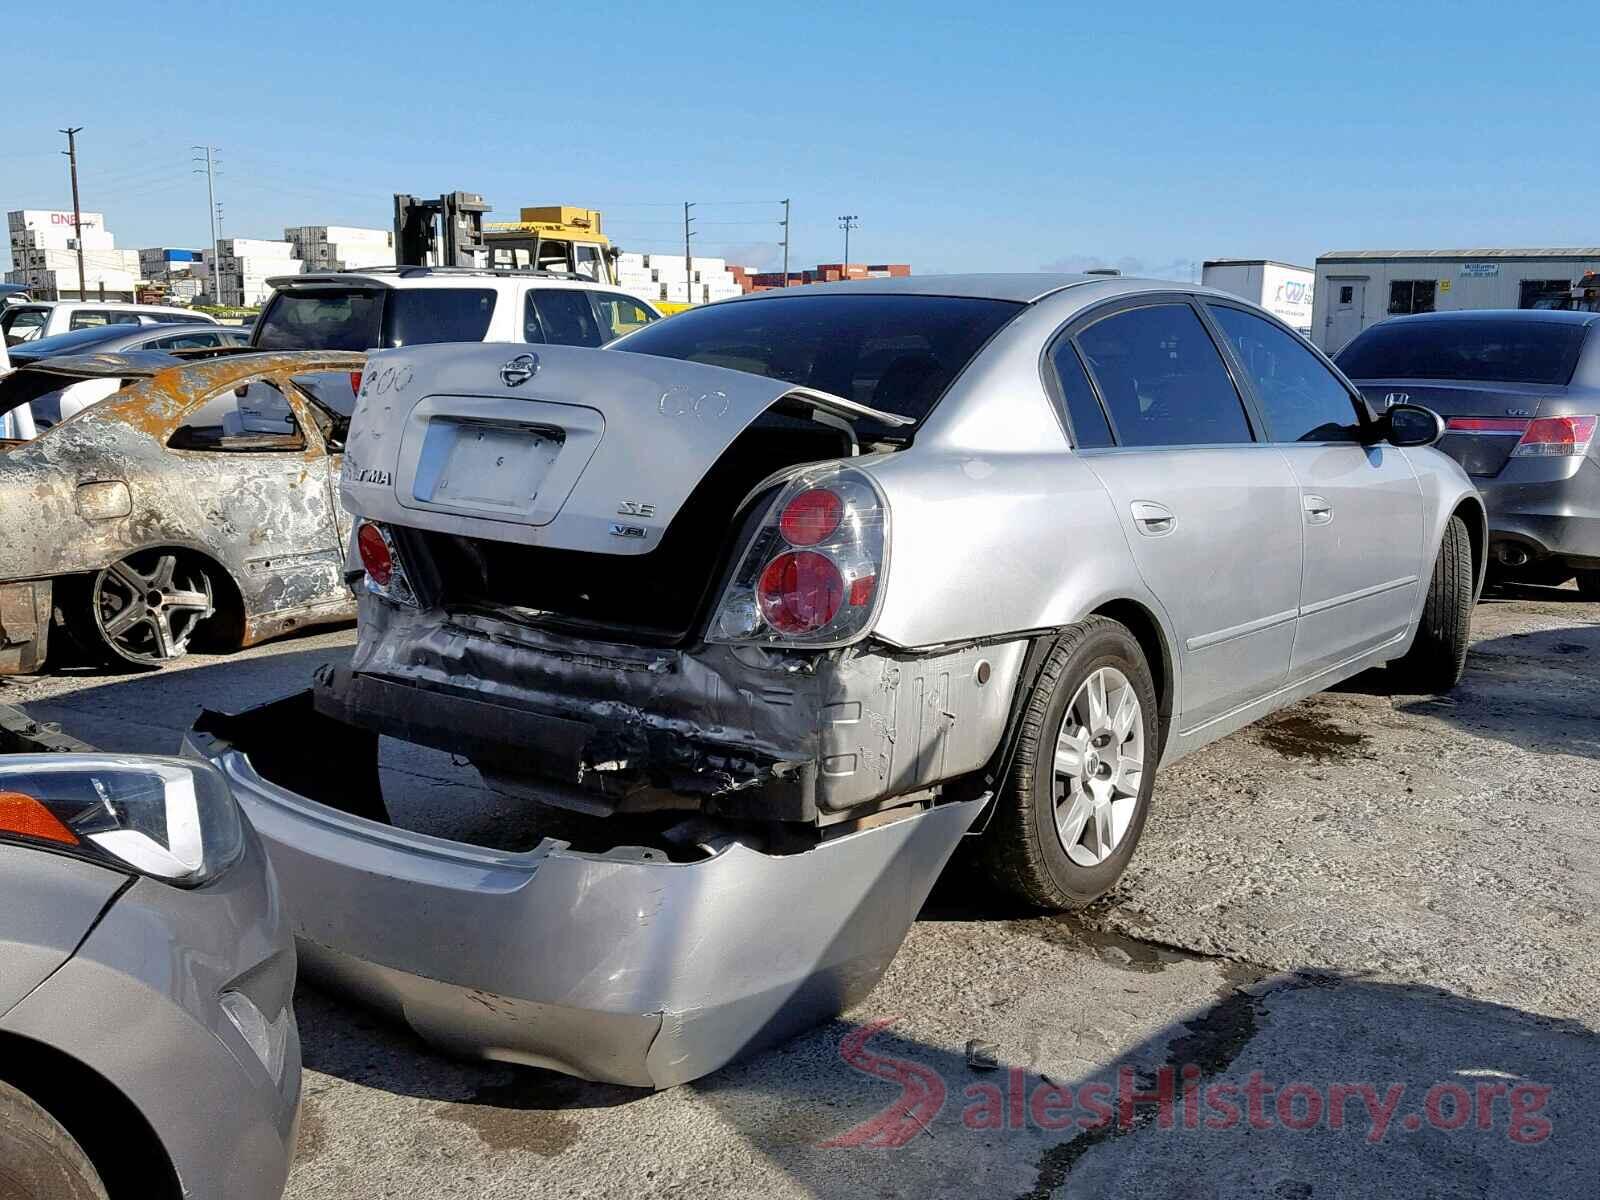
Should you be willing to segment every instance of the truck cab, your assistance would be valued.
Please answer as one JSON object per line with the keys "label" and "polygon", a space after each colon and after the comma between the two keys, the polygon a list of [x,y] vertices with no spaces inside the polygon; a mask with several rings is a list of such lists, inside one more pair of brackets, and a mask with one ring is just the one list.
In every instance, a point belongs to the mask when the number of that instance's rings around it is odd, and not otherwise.
{"label": "truck cab", "polygon": [[600,212],[566,205],[522,207],[518,222],[489,223],[484,226],[484,239],[490,253],[491,265],[500,268],[516,268],[564,272],[598,283],[617,284],[615,262],[618,252],[603,233]]}

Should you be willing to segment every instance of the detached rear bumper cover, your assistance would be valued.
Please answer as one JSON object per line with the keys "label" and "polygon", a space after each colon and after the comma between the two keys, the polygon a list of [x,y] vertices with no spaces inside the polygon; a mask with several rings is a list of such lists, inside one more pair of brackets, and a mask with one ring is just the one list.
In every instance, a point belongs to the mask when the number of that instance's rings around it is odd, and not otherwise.
{"label": "detached rear bumper cover", "polygon": [[[268,781],[222,736],[194,731],[185,750],[220,766],[266,845],[291,907],[303,968],[400,1017],[426,1039],[456,1053],[548,1067],[590,1079],[661,1088],[698,1077],[826,1019],[868,994],[894,956],[940,870],[981,809],[985,798],[954,803],[779,857],[729,839],[709,859],[679,864],[638,849],[586,855],[550,839],[528,853],[500,852],[404,831],[317,803]],[[336,725],[324,717],[312,717],[305,746]],[[235,730],[254,713],[221,720]]]}

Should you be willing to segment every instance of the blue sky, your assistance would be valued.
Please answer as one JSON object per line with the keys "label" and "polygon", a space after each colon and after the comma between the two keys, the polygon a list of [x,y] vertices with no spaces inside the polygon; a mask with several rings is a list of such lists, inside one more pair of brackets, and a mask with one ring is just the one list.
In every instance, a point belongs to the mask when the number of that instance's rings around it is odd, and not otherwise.
{"label": "blue sky", "polygon": [[390,224],[390,193],[477,189],[506,212],[533,203],[599,206],[625,249],[681,246],[681,202],[698,201],[698,251],[766,265],[776,261],[778,199],[794,200],[792,265],[839,259],[838,213],[859,213],[854,261],[910,261],[918,271],[1115,266],[1179,276],[1204,257],[1259,256],[1306,262],[1328,248],[1593,245],[1600,240],[1599,26],[1590,3],[1178,3],[977,5],[915,2],[512,5],[421,2],[132,5],[78,0],[69,27],[35,4],[4,17],[13,62],[0,155],[0,209],[70,206],[60,127],[79,124],[84,208],[106,212],[119,246],[203,244],[208,234],[204,180],[191,173],[191,144],[221,146],[225,235],[274,238],[292,224]]}

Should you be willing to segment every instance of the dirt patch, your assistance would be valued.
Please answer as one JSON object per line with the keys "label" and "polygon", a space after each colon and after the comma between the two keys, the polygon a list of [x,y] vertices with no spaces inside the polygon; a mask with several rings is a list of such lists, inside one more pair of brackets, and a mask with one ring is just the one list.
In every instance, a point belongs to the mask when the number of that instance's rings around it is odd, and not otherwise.
{"label": "dirt patch", "polygon": [[1369,742],[1368,735],[1343,729],[1315,710],[1302,706],[1257,724],[1253,732],[1261,744],[1285,757],[1322,763],[1345,757]]}
{"label": "dirt patch", "polygon": [[438,1117],[470,1127],[490,1151],[521,1150],[545,1157],[556,1157],[575,1144],[581,1136],[580,1121],[564,1113],[568,1110],[609,1107],[638,1098],[642,1090],[589,1082],[539,1071],[519,1070],[507,1083],[479,1087],[468,1101],[442,1103],[434,1111]]}

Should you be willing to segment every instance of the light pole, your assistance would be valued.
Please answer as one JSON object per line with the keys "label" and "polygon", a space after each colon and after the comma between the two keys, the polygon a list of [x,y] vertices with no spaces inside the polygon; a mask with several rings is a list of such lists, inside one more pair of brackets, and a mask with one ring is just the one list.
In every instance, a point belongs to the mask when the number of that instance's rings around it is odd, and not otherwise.
{"label": "light pole", "polygon": [[858,227],[859,221],[858,215],[851,214],[838,216],[839,228],[844,231],[844,266],[848,275],[850,231]]}

